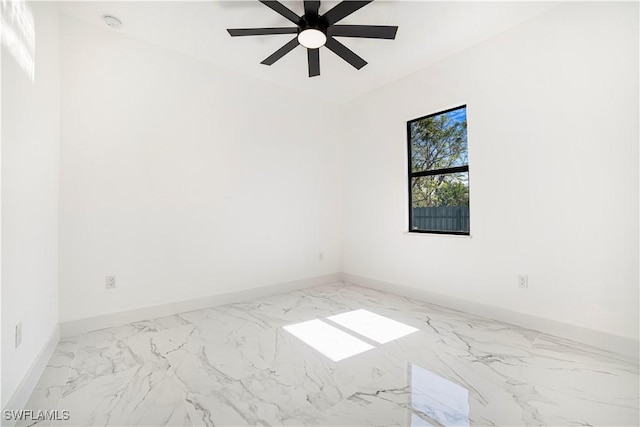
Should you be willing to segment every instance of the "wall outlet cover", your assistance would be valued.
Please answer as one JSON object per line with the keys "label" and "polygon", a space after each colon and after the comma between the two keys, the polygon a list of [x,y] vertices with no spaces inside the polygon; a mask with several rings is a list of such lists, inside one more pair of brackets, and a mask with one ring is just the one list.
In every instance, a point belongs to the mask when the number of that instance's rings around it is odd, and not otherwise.
{"label": "wall outlet cover", "polygon": [[526,275],[519,275],[518,278],[518,282],[519,288],[526,289],[528,288],[528,276]]}
{"label": "wall outlet cover", "polygon": [[105,281],[105,288],[108,289],[112,289],[116,288],[116,277],[114,276],[106,276]]}
{"label": "wall outlet cover", "polygon": [[17,348],[21,345],[22,341],[22,322],[20,322],[16,324],[15,329],[15,348]]}

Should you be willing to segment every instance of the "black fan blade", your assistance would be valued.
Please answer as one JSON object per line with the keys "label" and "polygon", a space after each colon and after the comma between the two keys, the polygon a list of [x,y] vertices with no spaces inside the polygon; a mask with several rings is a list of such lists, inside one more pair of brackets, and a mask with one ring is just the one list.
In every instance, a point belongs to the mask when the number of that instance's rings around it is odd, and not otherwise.
{"label": "black fan blade", "polygon": [[299,45],[297,37],[296,37],[290,41],[275,52],[270,56],[261,62],[260,64],[271,65],[288,53],[292,50]]}
{"label": "black fan blade", "polygon": [[295,34],[299,31],[297,27],[283,27],[279,28],[260,28],[238,29],[227,29],[227,30],[231,36],[251,36],[262,35],[285,34]]}
{"label": "black fan blade", "polygon": [[319,53],[319,49],[308,49],[308,59],[309,77],[317,76],[320,75]]}
{"label": "black fan blade", "polygon": [[305,0],[304,3],[304,8],[305,16],[310,17],[308,16],[313,16],[317,17],[318,15],[319,8],[320,4],[320,1],[311,1]]}
{"label": "black fan blade", "polygon": [[368,4],[374,0],[364,1],[350,1],[343,1],[324,14],[323,17],[328,21],[328,25],[332,25]]}
{"label": "black fan blade", "polygon": [[395,39],[396,34],[398,27],[396,26],[384,26],[362,25],[335,25],[330,27],[327,31],[327,36],[358,37],[363,38],[386,39]]}
{"label": "black fan blade", "polygon": [[333,38],[331,37],[327,39],[325,46],[346,61],[358,70],[365,66],[368,63],[352,51],[342,44]]}
{"label": "black fan blade", "polygon": [[300,18],[299,16],[278,1],[259,0],[264,4],[276,12],[292,22],[297,25],[299,24]]}

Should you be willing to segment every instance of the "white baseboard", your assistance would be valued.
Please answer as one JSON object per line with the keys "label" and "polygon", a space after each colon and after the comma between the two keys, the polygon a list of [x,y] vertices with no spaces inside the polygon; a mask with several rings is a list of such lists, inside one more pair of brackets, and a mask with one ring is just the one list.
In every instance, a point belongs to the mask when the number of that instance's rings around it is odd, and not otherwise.
{"label": "white baseboard", "polygon": [[489,305],[473,302],[412,287],[394,284],[347,273],[342,273],[342,281],[346,283],[378,290],[432,303],[438,305],[534,330],[585,344],[594,347],[637,359],[639,358],[640,343],[635,339],[586,328],[532,315]]}
{"label": "white baseboard", "polygon": [[[3,410],[20,410],[24,409],[40,378],[52,356],[60,340],[60,327],[57,323],[42,349],[22,380]],[[13,426],[16,420],[6,420],[2,416],[2,426]]]}
{"label": "white baseboard", "polygon": [[238,302],[242,302],[257,298],[270,296],[320,285],[343,281],[341,273],[334,273],[328,275],[276,284],[229,293],[213,295],[195,299],[175,302],[126,311],[69,321],[61,322],[61,336],[66,337],[74,336],[85,332],[123,325],[128,323],[152,319],[200,309]]}
{"label": "white baseboard", "polygon": [[276,284],[229,293],[215,295],[189,300],[175,302],[132,310],[69,321],[60,324],[60,334],[64,337],[74,336],[86,332],[195,310],[259,298],[330,283],[341,282],[357,285],[404,296],[530,329],[567,339],[637,359],[640,357],[640,342],[635,339],[595,330],[533,315],[444,295],[412,287],[404,286],[346,273],[334,273],[328,275]]}

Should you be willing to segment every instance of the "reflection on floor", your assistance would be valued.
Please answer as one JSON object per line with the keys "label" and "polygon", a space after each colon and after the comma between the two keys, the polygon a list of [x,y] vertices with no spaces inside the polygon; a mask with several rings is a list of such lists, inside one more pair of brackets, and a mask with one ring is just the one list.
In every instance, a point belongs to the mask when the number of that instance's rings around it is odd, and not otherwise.
{"label": "reflection on floor", "polygon": [[505,425],[640,425],[638,361],[533,331],[364,288],[336,284],[92,332],[61,342],[26,408],[69,410],[70,420],[53,422],[57,425],[87,426],[92,425],[333,425],[428,426]]}

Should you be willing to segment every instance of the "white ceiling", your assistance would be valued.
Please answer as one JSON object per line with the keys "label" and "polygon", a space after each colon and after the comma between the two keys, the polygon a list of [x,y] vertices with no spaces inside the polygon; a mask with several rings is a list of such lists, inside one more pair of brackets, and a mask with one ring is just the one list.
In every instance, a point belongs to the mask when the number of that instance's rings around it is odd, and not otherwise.
{"label": "white ceiling", "polygon": [[[230,38],[226,28],[237,28],[292,26],[290,22],[259,2],[246,1],[124,1],[120,2],[80,1],[58,3],[62,13],[107,28],[101,18],[105,13],[117,16],[123,23],[120,33],[258,78],[299,91],[301,95],[315,97],[337,103],[344,103],[367,92],[436,62],[455,52],[474,45],[519,24],[556,6],[558,2],[519,2],[399,1],[375,1],[342,20],[340,24],[397,25],[399,29],[395,40],[375,40],[340,37],[340,41],[369,63],[358,71],[326,48],[322,48],[320,54],[321,76],[308,78],[306,50],[299,46],[272,66],[266,66],[259,63],[291,39],[292,34]],[[289,8],[301,15],[303,10],[302,1],[284,1]],[[322,14],[339,1],[323,1],[319,10]]]}

